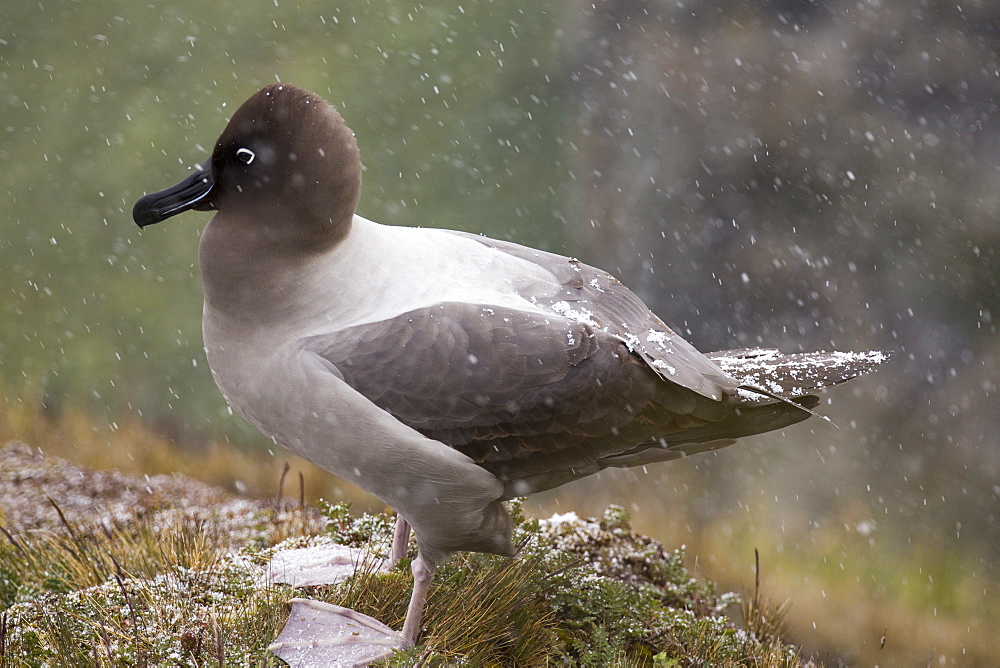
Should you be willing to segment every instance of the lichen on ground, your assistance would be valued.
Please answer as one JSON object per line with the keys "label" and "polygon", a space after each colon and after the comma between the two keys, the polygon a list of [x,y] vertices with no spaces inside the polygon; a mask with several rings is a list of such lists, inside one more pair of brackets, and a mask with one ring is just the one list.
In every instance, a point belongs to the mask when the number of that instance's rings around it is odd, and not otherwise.
{"label": "lichen on ground", "polygon": [[[114,472],[89,471],[16,443],[0,447],[0,516],[5,535],[0,538],[0,666],[45,665],[284,665],[265,649],[283,625],[292,596],[307,596],[351,607],[399,628],[412,582],[406,560],[388,574],[366,566],[341,585],[297,588],[266,582],[264,566],[277,551],[330,542],[364,549],[384,558],[391,538],[392,518],[385,515],[352,516],[347,505],[321,503],[319,509],[274,501],[241,499],[179,476],[137,479]],[[417,648],[393,658],[394,665],[623,665],[678,666],[711,664],[800,665],[797,652],[771,635],[741,629],[724,613],[739,600],[691,577],[683,565],[684,553],[632,532],[625,511],[613,506],[599,519],[582,519],[570,514],[539,520],[523,518],[520,504],[514,501],[516,559],[463,553],[438,569]]]}

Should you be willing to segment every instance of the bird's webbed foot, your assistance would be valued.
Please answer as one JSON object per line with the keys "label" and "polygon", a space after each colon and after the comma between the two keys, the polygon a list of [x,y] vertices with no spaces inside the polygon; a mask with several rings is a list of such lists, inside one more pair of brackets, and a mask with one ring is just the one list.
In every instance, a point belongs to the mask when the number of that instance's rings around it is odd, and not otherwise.
{"label": "bird's webbed foot", "polygon": [[290,616],[285,626],[269,650],[294,668],[298,666],[364,666],[389,658],[396,650],[404,648],[406,644],[400,633],[373,618],[350,609],[315,600],[296,598],[289,601],[292,605]]}

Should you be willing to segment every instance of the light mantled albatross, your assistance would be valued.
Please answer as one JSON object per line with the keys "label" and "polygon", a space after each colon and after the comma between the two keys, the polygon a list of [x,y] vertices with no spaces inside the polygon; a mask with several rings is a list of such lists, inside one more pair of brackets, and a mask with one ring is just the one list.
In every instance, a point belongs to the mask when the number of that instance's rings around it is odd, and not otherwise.
{"label": "light mantled albatross", "polygon": [[457,550],[512,555],[511,520],[501,501],[562,485],[608,467],[650,464],[729,445],[738,438],[782,428],[807,418],[818,401],[815,392],[863,374],[887,358],[881,352],[785,354],[772,350],[739,350],[703,355],[671,330],[612,275],[576,260],[464,232],[383,226],[355,214],[361,185],[361,163],[355,138],[338,113],[321,97],[288,84],[273,84],[257,92],[234,113],[205,165],[176,186],[143,197],[134,205],[133,218],[143,227],[190,209],[217,211],[202,233],[198,257],[204,286],[203,334],[206,353],[215,381],[231,406],[259,430],[292,451],[379,497],[399,513],[392,557],[404,555],[408,524],[417,536],[413,591],[401,634],[366,616],[335,606],[299,601],[291,619],[324,618],[316,626],[290,621],[272,650],[291,664],[360,665],[389,656],[394,648],[415,645],[434,568]]}

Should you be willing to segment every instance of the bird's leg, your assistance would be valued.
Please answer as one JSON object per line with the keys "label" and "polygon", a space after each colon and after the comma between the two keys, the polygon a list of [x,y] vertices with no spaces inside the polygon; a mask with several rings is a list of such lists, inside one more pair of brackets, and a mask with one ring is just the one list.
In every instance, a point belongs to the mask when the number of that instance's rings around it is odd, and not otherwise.
{"label": "bird's leg", "polygon": [[412,562],[411,567],[414,579],[414,584],[406,616],[401,634],[403,641],[407,647],[415,646],[417,637],[419,633],[422,614],[427,598],[428,593],[435,569],[425,563],[419,552],[417,558]]}
{"label": "bird's leg", "polygon": [[408,542],[410,531],[410,526],[403,516],[397,513],[389,563],[387,567],[391,570],[397,565],[400,560],[406,556]]}

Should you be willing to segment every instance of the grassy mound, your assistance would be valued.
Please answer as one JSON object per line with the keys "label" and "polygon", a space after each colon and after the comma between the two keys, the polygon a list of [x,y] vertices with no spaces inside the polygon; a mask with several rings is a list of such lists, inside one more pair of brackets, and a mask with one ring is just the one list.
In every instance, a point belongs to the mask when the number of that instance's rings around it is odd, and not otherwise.
{"label": "grassy mound", "polygon": [[[385,515],[351,516],[347,504],[320,504],[320,508],[241,499],[183,478],[143,480],[81,469],[61,460],[47,459],[23,445],[6,445],[0,452],[0,503],[4,526],[0,557],[0,665],[284,665],[266,650],[288,616],[287,600],[298,594],[350,607],[400,628],[412,582],[406,560],[389,574],[363,567],[342,585],[299,588],[264,582],[264,566],[278,550],[330,542],[366,548],[376,559],[388,553],[393,518]],[[516,559],[463,553],[439,569],[430,596],[419,647],[394,657],[393,665],[496,665],[679,666],[709,664],[777,666],[801,664],[797,651],[779,641],[780,611],[754,595],[742,608],[743,626],[723,614],[738,607],[741,598],[692,579],[683,565],[684,554],[631,531],[626,513],[613,506],[600,519],[581,519],[570,513],[542,520],[524,518],[514,502]]]}

